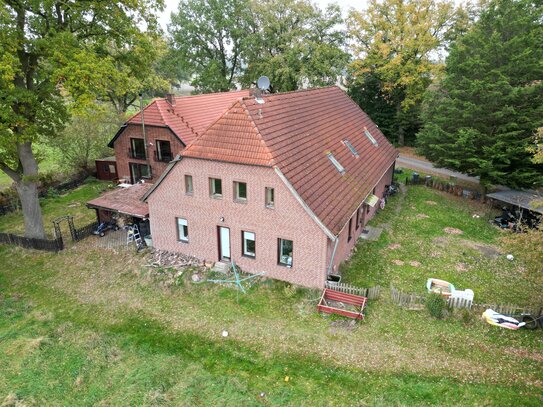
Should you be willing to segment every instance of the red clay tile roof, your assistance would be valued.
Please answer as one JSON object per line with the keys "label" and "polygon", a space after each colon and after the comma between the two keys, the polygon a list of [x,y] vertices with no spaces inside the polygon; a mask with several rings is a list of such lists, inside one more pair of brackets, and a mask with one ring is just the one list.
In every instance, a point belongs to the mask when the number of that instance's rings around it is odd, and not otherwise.
{"label": "red clay tile roof", "polygon": [[[249,90],[236,91],[189,96],[175,97],[175,106],[170,105],[165,99],[156,99],[149,104],[144,110],[144,121],[146,125],[162,126],[168,126],[181,140],[186,146],[200,134],[236,100],[249,95]],[[141,113],[139,111],[125,123],[129,124],[141,124]]]}
{"label": "red clay tile roof", "polygon": [[[280,94],[263,95],[264,103],[260,104],[252,97],[247,97],[232,106],[229,111],[210,126],[207,131],[182,152],[182,156],[247,164],[277,166],[305,202],[325,226],[334,234],[338,234],[351,217],[364,198],[368,195],[397,157],[397,152],[369,117],[339,87],[328,87]],[[330,151],[346,170],[343,176],[325,155]],[[346,138],[361,156],[356,159],[344,142]],[[363,133],[366,128],[378,142],[377,148]]]}
{"label": "red clay tile roof", "polygon": [[264,166],[273,166],[273,161],[272,156],[244,104],[239,101],[233,104],[219,119],[209,127],[205,134],[191,145],[183,156],[193,157],[237,163]]}
{"label": "red clay tile roof", "polygon": [[86,206],[93,208],[104,209],[141,218],[147,218],[149,214],[148,204],[141,200],[145,193],[152,188],[153,184],[145,183],[143,184],[135,184],[126,188],[117,188],[114,190],[106,193],[99,197],[88,202]]}

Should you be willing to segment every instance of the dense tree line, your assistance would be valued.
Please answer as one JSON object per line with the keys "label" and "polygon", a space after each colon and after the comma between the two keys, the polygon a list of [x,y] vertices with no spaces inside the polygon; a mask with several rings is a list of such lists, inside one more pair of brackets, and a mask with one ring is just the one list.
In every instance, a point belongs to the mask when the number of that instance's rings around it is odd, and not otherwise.
{"label": "dense tree line", "polygon": [[21,199],[27,236],[43,237],[44,231],[37,194],[38,163],[33,146],[37,142],[60,146],[73,139],[72,148],[61,149],[74,166],[87,167],[95,154],[102,154],[99,146],[143,92],[148,97],[164,94],[183,81],[190,81],[197,93],[220,91],[253,86],[260,75],[271,77],[270,92],[290,91],[306,87],[339,84],[372,117],[390,140],[400,145],[417,143],[420,151],[440,165],[480,176],[483,182],[519,186],[532,186],[543,183],[541,166],[542,90],[542,10],[540,2],[525,0],[491,0],[457,8],[452,0],[370,0],[364,10],[349,10],[345,20],[337,4],[322,10],[309,0],[181,0],[165,34],[155,22],[163,3],[147,0],[64,2],[52,0],[0,0],[0,169],[12,178]]}

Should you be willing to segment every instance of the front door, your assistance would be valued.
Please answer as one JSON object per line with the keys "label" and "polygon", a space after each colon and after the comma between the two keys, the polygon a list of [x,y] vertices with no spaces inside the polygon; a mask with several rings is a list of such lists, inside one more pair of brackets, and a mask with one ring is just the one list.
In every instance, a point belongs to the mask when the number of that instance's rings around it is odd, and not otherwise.
{"label": "front door", "polygon": [[230,260],[231,257],[230,252],[230,233],[229,228],[223,227],[218,227],[219,252],[219,260]]}

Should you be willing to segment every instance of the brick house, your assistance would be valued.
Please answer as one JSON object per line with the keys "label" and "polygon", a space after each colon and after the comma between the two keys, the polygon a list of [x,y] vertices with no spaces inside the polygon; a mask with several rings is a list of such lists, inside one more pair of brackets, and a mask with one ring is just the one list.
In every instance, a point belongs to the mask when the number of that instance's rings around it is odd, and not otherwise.
{"label": "brick house", "polygon": [[130,118],[119,130],[108,145],[115,150],[116,178],[123,180],[128,183],[135,183],[142,179],[148,182],[158,179],[171,160],[199,135],[236,99],[248,95],[249,91],[230,92],[178,97],[170,95],[163,99],[156,99],[143,109],[143,115],[139,112]]}
{"label": "brick house", "polygon": [[153,245],[159,249],[188,254],[202,259],[216,261],[235,261],[245,272],[265,272],[267,277],[283,280],[304,286],[322,288],[329,273],[335,273],[340,262],[348,258],[365,225],[375,212],[378,200],[392,179],[397,152],[367,115],[338,87],[328,87],[258,97],[244,96],[232,103],[229,109],[172,161],[162,176],[143,198],[149,205]]}

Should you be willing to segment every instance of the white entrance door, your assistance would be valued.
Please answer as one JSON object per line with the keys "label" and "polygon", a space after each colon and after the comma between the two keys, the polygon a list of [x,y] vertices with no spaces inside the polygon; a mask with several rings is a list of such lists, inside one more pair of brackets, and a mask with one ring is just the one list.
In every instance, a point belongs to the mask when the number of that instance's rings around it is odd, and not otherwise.
{"label": "white entrance door", "polygon": [[229,228],[223,227],[219,227],[219,240],[220,260],[225,259],[230,259],[230,235]]}

